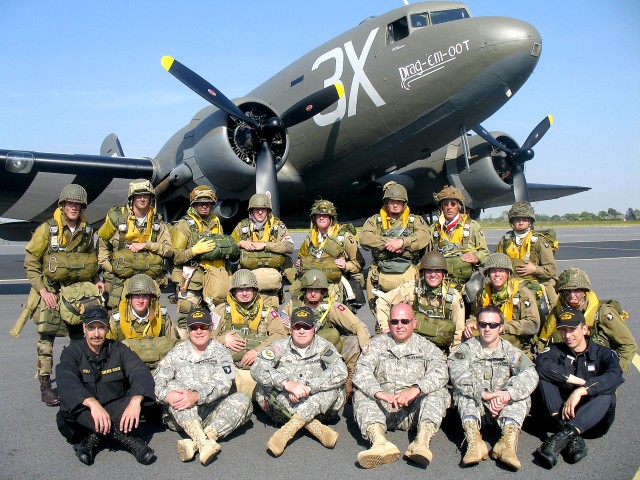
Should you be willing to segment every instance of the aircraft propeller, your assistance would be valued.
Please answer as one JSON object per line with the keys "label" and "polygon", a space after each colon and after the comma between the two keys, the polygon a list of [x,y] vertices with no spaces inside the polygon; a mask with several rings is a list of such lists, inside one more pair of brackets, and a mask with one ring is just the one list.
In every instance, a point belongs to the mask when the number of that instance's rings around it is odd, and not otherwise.
{"label": "aircraft propeller", "polygon": [[548,115],[534,128],[520,148],[514,150],[507,147],[492,136],[485,128],[480,125],[475,126],[472,130],[494,147],[504,152],[507,156],[506,161],[512,166],[514,196],[516,201],[529,201],[529,195],[527,183],[524,173],[524,164],[535,156],[532,149],[545,134],[553,123],[553,117]]}
{"label": "aircraft propeller", "polygon": [[248,125],[248,129],[243,136],[245,145],[252,146],[260,145],[260,150],[256,160],[256,192],[263,193],[270,193],[274,216],[279,216],[279,198],[275,157],[269,145],[269,140],[275,135],[316,115],[344,96],[344,87],[340,84],[331,85],[304,98],[288,109],[279,117],[273,117],[263,121],[259,121],[247,115],[236,105],[210,83],[188,68],[170,56],[163,56],[161,62],[164,68],[181,82],[210,103],[231,116],[243,121]]}

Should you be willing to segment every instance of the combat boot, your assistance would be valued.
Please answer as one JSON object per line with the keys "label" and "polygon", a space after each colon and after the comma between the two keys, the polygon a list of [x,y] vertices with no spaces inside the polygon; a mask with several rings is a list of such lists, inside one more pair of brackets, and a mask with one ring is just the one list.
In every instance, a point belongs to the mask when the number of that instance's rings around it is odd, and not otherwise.
{"label": "combat boot", "polygon": [[552,468],[556,465],[559,453],[578,435],[577,429],[569,424],[565,424],[559,432],[548,438],[537,452],[545,465],[549,468]]}
{"label": "combat boot", "polygon": [[325,448],[333,449],[338,441],[339,433],[327,426],[323,424],[318,420],[314,419],[313,421],[305,425],[306,430],[310,432],[314,437],[316,437]]}
{"label": "combat boot", "polygon": [[489,452],[488,448],[481,435],[478,424],[475,420],[464,421],[463,426],[465,434],[465,438],[467,443],[467,450],[462,461],[463,465],[470,465],[478,463],[488,458]]}
{"label": "combat boot", "polygon": [[575,435],[569,442],[565,450],[565,461],[570,464],[574,464],[580,461],[587,455],[588,449],[584,440],[580,435]]}
{"label": "combat boot", "polygon": [[217,442],[219,435],[217,431],[212,425],[209,425],[203,429],[205,434],[209,440],[209,442],[213,445],[216,450],[216,454],[220,449],[220,445]]}
{"label": "combat boot", "polygon": [[267,443],[267,448],[277,457],[283,453],[288,443],[295,435],[299,430],[305,426],[305,420],[298,414],[294,414],[289,421],[285,424],[275,433],[272,436]]}
{"label": "combat boot", "polygon": [[86,465],[90,465],[93,463],[95,455],[95,450],[100,442],[100,437],[95,432],[90,434],[86,437],[78,444],[74,446],[75,453],[79,460]]}
{"label": "combat boot", "polygon": [[507,422],[503,427],[502,432],[502,436],[493,449],[491,454],[493,459],[497,460],[518,471],[521,467],[521,463],[517,456],[518,439],[520,430],[520,426],[512,422]]}
{"label": "combat boot", "polygon": [[112,425],[109,435],[131,453],[133,454],[138,462],[147,466],[154,459],[155,455],[153,450],[142,440],[134,436],[125,434],[116,426]]}
{"label": "combat boot", "polygon": [[[220,448],[217,442],[211,442],[204,431],[201,422],[198,420],[194,420],[187,422],[184,426],[184,431],[190,436],[194,443],[196,448],[199,452],[199,459],[201,464],[206,466],[213,458],[219,452]],[[179,443],[178,448],[178,453],[181,461],[188,461],[189,450],[182,451]]]}
{"label": "combat boot", "polygon": [[384,425],[378,423],[370,425],[367,429],[367,434],[369,439],[372,443],[372,448],[358,453],[357,460],[360,465],[364,468],[374,468],[384,464],[388,464],[397,461],[400,456],[400,451],[395,445],[386,439]]}
{"label": "combat boot", "polygon": [[47,406],[58,406],[60,403],[60,399],[54,391],[52,387],[49,375],[41,375],[37,378],[39,378],[40,385],[41,399]]}
{"label": "combat boot", "polygon": [[348,374],[345,383],[346,402],[350,404],[353,393],[353,380],[354,368],[350,367],[347,367],[347,370]]}
{"label": "combat boot", "polygon": [[404,455],[414,462],[423,465],[428,465],[432,461],[433,455],[429,448],[430,442],[437,430],[436,426],[430,422],[421,422],[418,427],[416,436],[405,452]]}

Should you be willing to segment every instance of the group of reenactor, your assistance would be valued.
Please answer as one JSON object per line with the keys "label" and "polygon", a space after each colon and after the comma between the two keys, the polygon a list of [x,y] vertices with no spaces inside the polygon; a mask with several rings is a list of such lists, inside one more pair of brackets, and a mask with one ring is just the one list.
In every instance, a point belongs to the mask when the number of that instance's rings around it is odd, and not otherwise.
{"label": "group of reenactor", "polygon": [[[373,446],[357,455],[359,464],[366,469],[398,460],[401,451],[385,437],[387,429],[418,429],[404,456],[424,466],[433,460],[429,446],[452,400],[459,412],[468,445],[462,463],[469,466],[488,458],[489,450],[480,433],[484,421],[496,421],[503,433],[490,455],[515,470],[522,466],[516,454],[519,433],[530,409],[532,393],[544,403],[557,431],[537,451],[543,463],[553,468],[561,451],[571,463],[586,456],[585,430],[608,430],[615,412],[615,393],[638,348],[625,322],[626,314],[616,301],[599,301],[585,272],[572,267],[557,275],[555,232],[534,230],[535,212],[528,202],[516,202],[507,213],[512,227],[491,255],[480,225],[466,213],[463,192],[448,186],[434,196],[440,213],[432,225],[409,209],[406,188],[392,181],[384,186],[381,211],[366,220],[359,234],[352,224],[339,224],[335,205],[322,199],[312,204],[310,230],[293,261],[294,243],[281,220],[273,215],[269,196],[259,193],[250,198],[247,217],[227,236],[213,211],[217,193],[206,185],[193,189],[185,216],[170,226],[156,209],[154,187],[145,179],[130,183],[127,205],[111,208],[97,233],[83,219],[88,197],[83,187],[71,183],[62,190],[54,217],[37,228],[26,248],[25,266],[32,290],[21,320],[32,316],[38,327],[37,366],[42,401],[50,406],[61,405],[57,424],[82,462],[90,465],[101,438],[109,435],[130,450],[141,464],[151,462],[154,454],[147,444],[129,434],[137,427],[143,406],[159,402],[166,426],[187,436],[178,441],[179,459],[189,462],[198,452],[201,463],[208,464],[221,448],[217,441],[250,419],[254,400],[276,423],[284,423],[266,445],[276,457],[302,427],[328,448],[334,448],[339,434],[325,424],[350,400],[362,434]],[[51,386],[54,338],[68,335],[72,340],[57,369],[57,394]],[[171,278],[176,287],[177,320],[173,322],[160,302],[160,291]],[[367,303],[377,321],[375,338],[356,314]],[[373,256],[365,282],[362,248]],[[290,300],[284,305],[283,279],[290,281]],[[119,384],[130,391],[113,396]]]}

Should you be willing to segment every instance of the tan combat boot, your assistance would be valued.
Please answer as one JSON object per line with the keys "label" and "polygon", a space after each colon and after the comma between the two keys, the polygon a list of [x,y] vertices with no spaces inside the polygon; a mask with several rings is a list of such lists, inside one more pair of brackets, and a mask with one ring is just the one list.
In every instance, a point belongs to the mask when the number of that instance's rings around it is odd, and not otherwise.
{"label": "tan combat boot", "polygon": [[[190,436],[199,452],[199,459],[202,465],[207,465],[220,450],[219,444],[210,441],[205,433],[199,420],[192,420],[185,425],[184,428],[185,432]],[[186,447],[186,445],[178,443],[178,450],[179,456],[182,461],[188,461],[183,459],[181,447]],[[191,451],[184,449],[184,458],[186,458]]]}
{"label": "tan combat boot", "polygon": [[313,436],[317,438],[324,447],[327,448],[333,449],[339,437],[339,433],[327,426],[323,424],[315,418],[313,421],[305,425],[306,430],[310,432]]}
{"label": "tan combat boot", "polygon": [[347,370],[348,374],[345,383],[345,387],[346,401],[350,404],[353,393],[353,382],[354,368],[348,367],[347,366]]}
{"label": "tan combat boot", "polygon": [[360,452],[357,457],[358,463],[364,468],[374,468],[383,464],[388,464],[397,461],[400,456],[400,452],[397,447],[386,439],[384,425],[377,423],[368,427],[367,434],[373,446],[370,449]]}
{"label": "tan combat boot", "polygon": [[433,455],[429,448],[431,439],[435,434],[437,430],[436,426],[430,422],[421,422],[418,426],[417,433],[415,439],[408,447],[404,454],[407,457],[414,462],[423,465],[428,465],[432,461]]}
{"label": "tan combat boot", "polygon": [[295,435],[299,430],[305,426],[305,422],[299,414],[294,414],[292,418],[275,433],[272,436],[267,443],[267,448],[277,457],[283,453],[288,443]]}
{"label": "tan combat boot", "polygon": [[476,421],[470,420],[472,421],[465,421],[463,426],[467,443],[467,450],[462,462],[465,465],[469,465],[478,463],[488,458],[488,448],[486,444],[483,440],[479,430],[479,426]]}
{"label": "tan combat boot", "polygon": [[220,446],[217,442],[219,435],[217,431],[212,425],[209,425],[203,429],[205,434],[211,443],[218,452],[220,450]]}
{"label": "tan combat boot", "polygon": [[517,447],[520,428],[516,423],[508,422],[503,426],[501,438],[495,445],[492,451],[492,458],[499,461],[516,470],[521,469],[521,463],[517,457]]}

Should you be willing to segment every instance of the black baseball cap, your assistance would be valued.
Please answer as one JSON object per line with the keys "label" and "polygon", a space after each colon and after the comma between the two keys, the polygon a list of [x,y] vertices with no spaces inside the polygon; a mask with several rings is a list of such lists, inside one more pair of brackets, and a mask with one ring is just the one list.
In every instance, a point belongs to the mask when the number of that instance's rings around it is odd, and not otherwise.
{"label": "black baseball cap", "polygon": [[109,326],[109,315],[107,311],[104,307],[100,306],[93,306],[85,311],[84,318],[84,324],[87,325],[94,322],[98,322],[102,323],[107,326]]}
{"label": "black baseball cap", "polygon": [[313,310],[308,307],[304,306],[298,308],[294,310],[292,314],[290,323],[292,327],[299,323],[303,323],[311,326],[315,326],[316,322]]}
{"label": "black baseball cap", "polygon": [[211,314],[206,310],[202,308],[196,308],[189,313],[187,317],[186,324],[187,322],[187,327],[198,324],[211,325],[212,323]]}
{"label": "black baseball cap", "polygon": [[566,307],[561,310],[558,316],[557,328],[566,327],[571,327],[573,328],[578,326],[582,323],[585,323],[585,318],[582,312],[578,309],[571,307]]}

